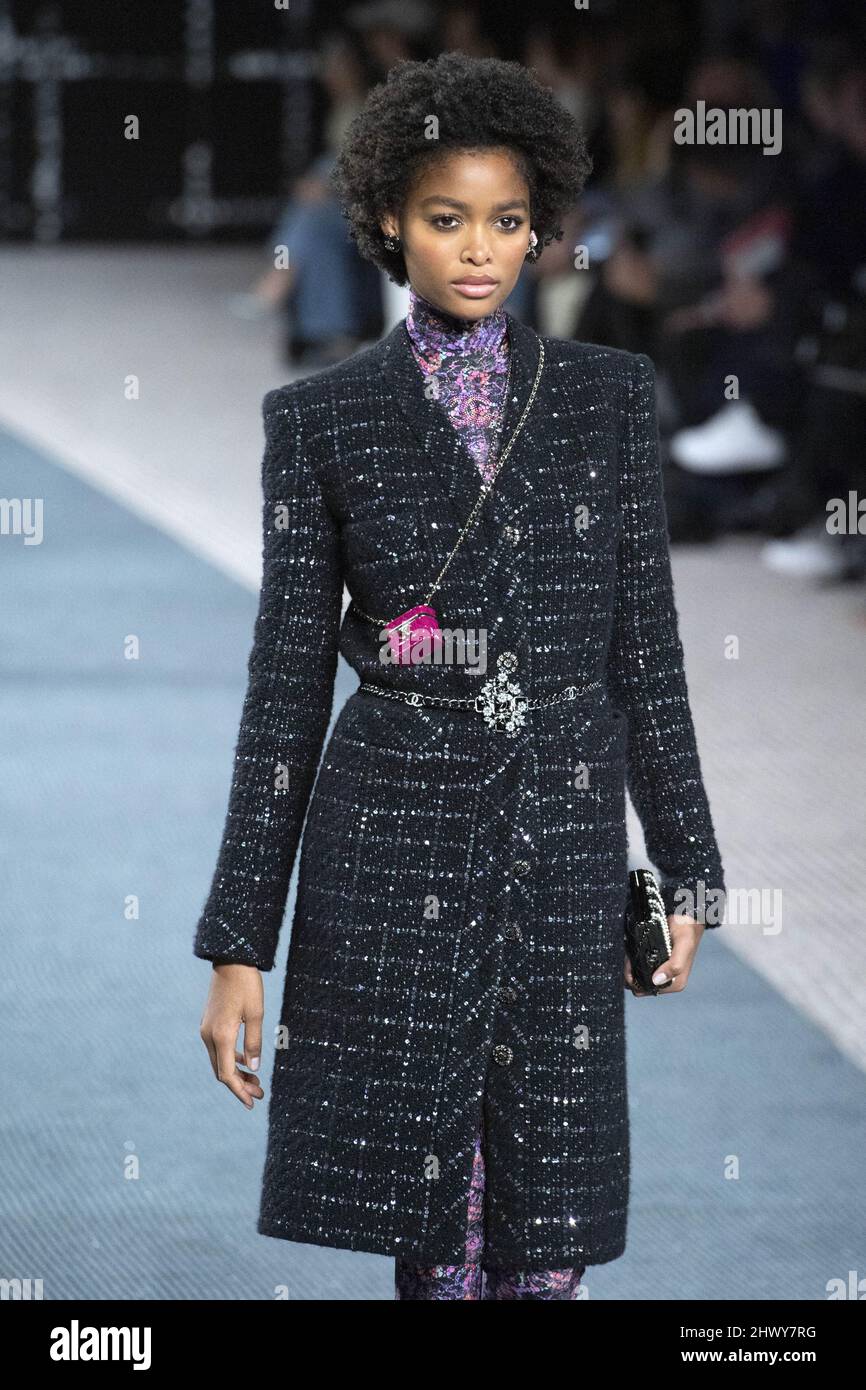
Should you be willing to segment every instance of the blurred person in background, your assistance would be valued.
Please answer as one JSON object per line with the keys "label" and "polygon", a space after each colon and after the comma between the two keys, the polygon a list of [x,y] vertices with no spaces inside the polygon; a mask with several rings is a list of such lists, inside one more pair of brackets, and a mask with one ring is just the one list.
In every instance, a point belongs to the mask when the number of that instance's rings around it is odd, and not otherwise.
{"label": "blurred person in background", "polygon": [[288,264],[267,270],[253,286],[251,312],[279,308],[285,315],[285,359],[289,364],[324,365],[341,360],[367,338],[375,337],[381,329],[380,277],[359,257],[348,236],[330,180],[336,154],[352,119],[361,108],[369,83],[369,68],[361,45],[347,33],[335,32],[325,38],[317,54],[316,70],[328,102],[324,126],[324,150],[294,184],[291,197],[271,235],[270,244],[277,256],[287,256]]}
{"label": "blurred person in background", "polygon": [[347,10],[344,21],[362,40],[371,68],[372,79],[376,83],[382,81],[399,61],[420,60],[433,56],[438,49],[439,7],[425,0],[367,0]]}
{"label": "blurred person in background", "polygon": [[785,262],[793,183],[783,155],[766,156],[759,145],[677,144],[673,138],[675,109],[705,100],[708,107],[761,107],[773,102],[761,75],[737,56],[723,55],[700,62],[689,76],[680,102],[658,100],[659,120],[648,127],[656,137],[650,147],[644,140],[643,175],[631,180],[619,175],[609,189],[610,212],[601,265],[596,268],[593,290],[575,330],[578,337],[654,354],[661,371],[661,425],[679,468],[670,475],[671,536],[709,537],[731,527],[751,524],[749,505],[755,483],[742,487],[742,477],[778,467],[786,456],[784,436],[796,382],[789,355],[774,328],[767,325],[768,283]]}
{"label": "blurred person in background", "polygon": [[420,56],[432,47],[437,18],[434,9],[422,0],[373,0],[350,9],[345,16],[346,30],[333,31],[323,42],[318,53],[318,75],[328,102],[324,134],[325,149],[294,184],[291,197],[272,234],[271,245],[288,258],[287,266],[275,266],[256,281],[250,297],[236,302],[238,311],[252,314],[280,307],[286,314],[285,360],[291,365],[324,366],[344,360],[364,342],[379,337],[385,322],[382,278],[370,264],[359,257],[340,214],[331,179],[337,151],[371,84],[382,79],[396,62]]}
{"label": "blurred person in background", "polygon": [[483,30],[479,4],[467,2],[449,3],[442,18],[440,36],[442,51],[459,52],[471,57],[500,57],[498,44]]}
{"label": "blurred person in background", "polygon": [[[785,312],[796,327],[795,356],[802,383],[792,461],[768,503],[780,538],[765,545],[764,560],[771,568],[825,580],[862,579],[866,573],[866,538],[857,525],[857,501],[866,491],[866,61],[855,52],[840,61],[837,49],[831,72],[823,65],[806,71],[804,108],[823,136],[823,147],[799,203],[788,272],[777,289],[779,312]],[[848,512],[851,493],[854,507],[841,530],[831,516],[840,502]]]}

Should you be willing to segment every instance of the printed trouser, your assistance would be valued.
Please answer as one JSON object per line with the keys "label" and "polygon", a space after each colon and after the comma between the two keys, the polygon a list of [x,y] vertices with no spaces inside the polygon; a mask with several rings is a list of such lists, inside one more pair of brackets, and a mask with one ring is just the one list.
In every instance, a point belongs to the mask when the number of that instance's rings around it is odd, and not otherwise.
{"label": "printed trouser", "polygon": [[465,1263],[458,1266],[419,1267],[399,1258],[395,1260],[395,1300],[509,1300],[566,1301],[580,1298],[580,1281],[586,1266],[562,1270],[522,1270],[490,1268],[483,1262],[485,1169],[483,1154],[483,1121],[476,1138],[468,1204]]}

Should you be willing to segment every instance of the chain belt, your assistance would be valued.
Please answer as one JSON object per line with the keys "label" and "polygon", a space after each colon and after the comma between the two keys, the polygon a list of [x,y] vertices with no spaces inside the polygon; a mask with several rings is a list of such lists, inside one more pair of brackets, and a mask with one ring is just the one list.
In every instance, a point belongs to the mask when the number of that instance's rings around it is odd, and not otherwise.
{"label": "chain belt", "polygon": [[505,652],[498,657],[496,674],[487,680],[475,697],[453,697],[429,695],[419,692],[407,692],[390,689],[375,683],[364,682],[359,685],[358,690],[388,698],[399,699],[415,707],[425,705],[453,708],[458,707],[482,714],[489,728],[515,736],[524,723],[526,711],[543,708],[575,700],[580,695],[602,687],[600,680],[581,687],[570,685],[551,695],[534,698],[527,697],[516,682],[508,678],[516,667],[517,660],[513,653]]}

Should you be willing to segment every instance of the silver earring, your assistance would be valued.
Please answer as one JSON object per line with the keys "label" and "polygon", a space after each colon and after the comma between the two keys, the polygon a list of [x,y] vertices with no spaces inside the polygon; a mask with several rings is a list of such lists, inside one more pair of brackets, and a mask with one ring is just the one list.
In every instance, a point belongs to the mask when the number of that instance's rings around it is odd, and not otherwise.
{"label": "silver earring", "polygon": [[400,249],[400,239],[398,236],[386,235],[384,237],[384,246],[388,251],[395,252]]}
{"label": "silver earring", "polygon": [[539,253],[537,249],[538,240],[534,229],[530,236],[530,245],[524,258],[532,262],[538,261]]}

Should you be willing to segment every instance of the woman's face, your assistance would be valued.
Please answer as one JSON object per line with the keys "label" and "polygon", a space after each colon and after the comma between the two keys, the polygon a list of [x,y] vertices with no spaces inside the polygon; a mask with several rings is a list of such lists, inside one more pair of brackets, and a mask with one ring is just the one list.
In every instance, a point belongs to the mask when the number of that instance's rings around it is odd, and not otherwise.
{"label": "woman's face", "polygon": [[[494,312],[510,294],[519,276],[530,242],[529,188],[508,152],[487,149],[476,152],[460,152],[431,162],[411,190],[401,217],[387,217],[382,224],[383,233],[401,237],[409,281],[415,292],[450,315],[472,322]],[[461,282],[486,278],[494,283],[472,287]]]}

